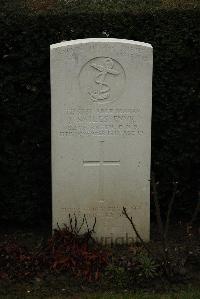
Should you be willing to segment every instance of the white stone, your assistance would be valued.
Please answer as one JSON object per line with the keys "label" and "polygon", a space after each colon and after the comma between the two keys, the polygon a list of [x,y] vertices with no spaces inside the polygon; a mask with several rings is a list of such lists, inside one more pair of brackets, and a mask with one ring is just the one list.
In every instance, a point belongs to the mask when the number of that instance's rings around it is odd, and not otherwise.
{"label": "white stone", "polygon": [[51,85],[52,107],[52,183],[53,205],[53,228],[68,222],[68,214],[76,215],[80,223],[85,213],[90,228],[96,216],[95,238],[104,243],[122,243],[136,239],[132,227],[128,221],[121,213],[124,206],[136,225],[137,229],[144,240],[149,241],[150,219],[150,166],[151,144],[151,116],[152,94],[152,48],[150,44],[134,41],[106,38],[101,39],[95,38],[62,42],[51,46]]}

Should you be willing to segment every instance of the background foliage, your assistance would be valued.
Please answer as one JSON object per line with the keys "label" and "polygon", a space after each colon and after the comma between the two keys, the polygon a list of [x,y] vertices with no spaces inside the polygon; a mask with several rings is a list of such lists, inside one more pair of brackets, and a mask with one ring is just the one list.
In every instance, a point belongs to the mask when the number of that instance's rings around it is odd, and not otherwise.
{"label": "background foliage", "polygon": [[[160,183],[160,200],[164,211],[171,191],[171,184],[174,180],[179,182],[179,194],[176,201],[176,217],[184,216],[189,217],[197,200],[199,170],[200,166],[199,129],[199,108],[200,96],[199,92],[200,80],[199,76],[200,58],[200,12],[198,2],[189,0],[190,4],[180,8],[176,5],[170,6],[170,1],[155,1],[153,5],[145,5],[147,1],[140,1],[143,5],[138,6],[136,1],[122,1],[117,1],[114,6],[112,1],[108,1],[107,7],[101,0],[90,8],[87,2],[83,2],[82,8],[78,9],[77,5],[70,6],[57,1],[51,1],[51,5],[46,1],[47,5],[37,6],[37,1],[26,1],[15,7],[11,5],[6,1],[1,1],[2,11],[0,18],[0,57],[1,61],[0,74],[0,91],[1,97],[0,110],[1,128],[0,132],[1,140],[0,163],[1,167],[0,178],[0,219],[2,223],[34,225],[48,223],[51,219],[50,125],[50,89],[49,66],[49,45],[64,40],[93,37],[110,37],[131,39],[151,43],[154,48],[153,107],[152,130],[152,169]],[[116,6],[118,2],[122,5]]]}

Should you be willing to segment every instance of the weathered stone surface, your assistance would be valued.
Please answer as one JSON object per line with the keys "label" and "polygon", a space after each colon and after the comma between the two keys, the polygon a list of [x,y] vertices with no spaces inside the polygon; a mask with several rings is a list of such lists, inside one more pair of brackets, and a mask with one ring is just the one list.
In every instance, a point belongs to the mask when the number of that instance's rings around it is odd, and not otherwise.
{"label": "weathered stone surface", "polygon": [[124,205],[132,217],[141,235],[145,240],[149,240],[150,201],[149,203],[150,181],[151,127],[152,79],[152,49],[151,45],[139,42],[114,39],[85,39],[58,43],[51,46],[51,82],[52,104],[52,181],[53,203],[53,228],[57,223],[61,225],[68,221],[68,214],[76,214],[80,223],[84,213],[91,227],[95,216],[97,220],[95,236],[104,243],[112,242],[119,243],[130,241],[135,238],[132,228],[121,212]]}

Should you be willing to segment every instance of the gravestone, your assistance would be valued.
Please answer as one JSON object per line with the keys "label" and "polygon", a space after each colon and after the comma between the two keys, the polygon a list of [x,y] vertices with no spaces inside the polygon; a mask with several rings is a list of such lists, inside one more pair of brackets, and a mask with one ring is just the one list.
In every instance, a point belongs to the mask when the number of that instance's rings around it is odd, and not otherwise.
{"label": "gravestone", "polygon": [[122,213],[123,205],[127,210],[143,239],[149,241],[150,213],[150,165],[151,143],[151,115],[152,93],[152,48],[150,44],[134,41],[106,38],[95,38],[62,42],[51,46],[51,85],[52,107],[52,185],[53,207],[53,228],[68,222],[68,215],[75,215],[81,223],[84,213],[91,228],[96,217],[95,237],[102,243],[119,243],[130,242],[135,239],[132,227]]}

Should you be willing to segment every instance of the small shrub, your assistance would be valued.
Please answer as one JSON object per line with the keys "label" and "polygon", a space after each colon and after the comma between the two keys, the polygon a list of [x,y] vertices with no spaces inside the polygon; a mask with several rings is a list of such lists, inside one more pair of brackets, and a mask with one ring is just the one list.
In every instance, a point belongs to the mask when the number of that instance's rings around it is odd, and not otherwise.
{"label": "small shrub", "polygon": [[51,270],[57,272],[66,271],[70,271],[76,276],[83,278],[89,281],[98,280],[103,269],[108,263],[108,254],[98,246],[92,238],[90,231],[82,235],[77,234],[73,231],[70,231],[67,226],[62,229],[58,228],[54,233],[53,237],[49,240],[48,244],[44,258],[47,258],[48,263]]}
{"label": "small shrub", "polygon": [[154,277],[158,276],[158,267],[159,267],[153,259],[147,255],[141,253],[138,257],[139,266],[138,267],[139,273],[138,275],[143,278],[148,279],[148,280],[151,279],[156,278]]}
{"label": "small shrub", "polygon": [[85,234],[80,234],[78,228],[65,226],[63,229],[59,228],[55,230],[53,236],[41,248],[34,251],[30,251],[26,248],[21,246],[13,241],[4,242],[0,246],[0,279],[9,279],[14,280],[28,278],[39,277],[44,276],[46,272],[58,273],[63,272],[67,272],[72,274],[75,276],[88,281],[95,281],[99,279],[102,271],[108,264],[108,253],[97,245],[92,236],[94,229],[88,230]]}

